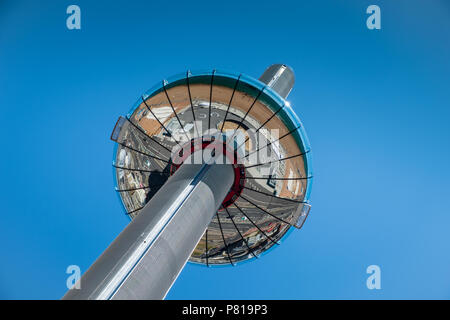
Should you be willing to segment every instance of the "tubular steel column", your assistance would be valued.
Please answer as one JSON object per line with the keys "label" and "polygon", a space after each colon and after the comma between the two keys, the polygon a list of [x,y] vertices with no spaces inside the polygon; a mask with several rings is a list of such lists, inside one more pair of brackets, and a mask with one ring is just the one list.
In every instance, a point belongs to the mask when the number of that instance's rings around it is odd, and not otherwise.
{"label": "tubular steel column", "polygon": [[184,164],[175,173],[145,206],[140,213],[119,235],[87,271],[80,280],[80,289],[70,289],[62,299],[163,299],[181,271],[229,190],[233,182],[234,176],[233,167],[229,165],[217,164]]}

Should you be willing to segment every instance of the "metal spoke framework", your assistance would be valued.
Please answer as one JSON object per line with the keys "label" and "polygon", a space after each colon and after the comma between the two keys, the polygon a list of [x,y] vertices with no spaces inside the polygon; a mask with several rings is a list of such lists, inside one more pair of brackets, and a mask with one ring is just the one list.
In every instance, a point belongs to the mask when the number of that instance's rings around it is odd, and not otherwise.
{"label": "metal spoke framework", "polygon": [[[221,239],[226,257],[231,265],[235,264],[223,227],[223,216],[227,217],[236,231],[236,235],[240,238],[248,253],[254,257],[258,257],[254,249],[248,242],[248,238],[241,233],[240,229],[246,225],[241,222],[236,222],[229,212],[232,207],[236,208],[258,231],[272,244],[280,244],[277,240],[270,236],[258,225],[259,221],[267,221],[268,219],[262,217],[267,216],[285,225],[294,226],[278,215],[268,211],[256,203],[254,197],[267,201],[274,199],[295,205],[300,205],[308,203],[308,199],[293,199],[276,195],[245,184],[242,189],[255,194],[242,193],[239,197],[259,212],[259,217],[251,216],[239,205],[235,202],[229,207],[222,207],[216,214]],[[231,85],[232,90],[225,111],[222,115],[222,122],[220,128],[220,133],[224,132],[225,122],[232,116],[238,120],[233,120],[237,125],[227,142],[229,143],[243,126],[248,127],[246,120],[251,116],[254,107],[268,88],[266,84],[259,88],[252,101],[242,116],[238,115],[235,110],[239,102],[234,100],[241,84],[246,82],[239,73]],[[189,103],[188,109],[193,118],[195,136],[204,136],[198,130],[197,124],[198,120],[191,90],[192,74],[187,70],[184,80],[186,88],[186,93]],[[213,90],[220,82],[221,75],[214,70],[209,75],[209,94],[207,114],[207,129],[212,129],[211,115],[213,110]],[[191,139],[183,124],[183,114],[177,113],[169,92],[169,87],[167,81],[163,81],[161,87],[173,115],[188,141]],[[142,102],[159,125],[159,130],[164,130],[176,145],[181,147],[181,143],[151,108],[147,102],[153,95],[146,95],[147,99],[141,96]],[[299,157],[304,157],[310,152],[310,148],[302,152],[279,159],[245,165],[246,170],[262,166],[271,166],[278,163],[286,162]],[[166,151],[172,152],[169,140],[159,139],[150,135],[127,117],[128,123],[141,134]],[[247,173],[245,179],[249,181],[269,180],[274,181],[294,181],[311,179],[312,175],[288,178],[289,177],[256,176]],[[287,133],[263,146],[256,145],[255,149],[246,154],[242,159],[246,159],[251,155],[270,146],[295,133],[300,129],[302,125],[298,125],[289,129]],[[117,141],[119,145],[133,152],[165,163],[170,166],[171,159],[155,155],[138,149],[132,145]],[[259,124],[255,130],[255,134],[264,128],[269,122],[281,119],[287,105],[283,103],[266,119]],[[169,178],[171,174],[165,170],[143,169],[113,165],[115,169],[143,173],[163,175]],[[210,249],[211,233],[211,226],[205,230],[203,237],[205,244],[203,259],[207,266],[211,265]],[[163,184],[152,184],[135,188],[115,189],[120,193],[130,192],[142,189],[148,189],[162,186]],[[244,141],[233,149],[237,150],[242,147],[251,138],[248,134]],[[128,215],[136,213],[143,207],[127,211]]]}

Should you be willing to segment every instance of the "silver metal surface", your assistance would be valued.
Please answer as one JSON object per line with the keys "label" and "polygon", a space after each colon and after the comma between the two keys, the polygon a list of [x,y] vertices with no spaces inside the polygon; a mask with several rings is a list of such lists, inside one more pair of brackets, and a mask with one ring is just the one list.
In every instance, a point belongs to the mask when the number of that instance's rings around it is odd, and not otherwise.
{"label": "silver metal surface", "polygon": [[166,182],[132,221],[86,272],[80,280],[80,289],[70,289],[62,299],[163,299],[181,271],[231,187],[234,177],[233,166],[224,164],[184,164]]}
{"label": "silver metal surface", "polygon": [[282,97],[286,99],[292,89],[294,85],[295,79],[293,70],[289,66],[282,64],[274,64],[267,68],[265,72],[260,76],[259,80],[265,83],[272,88]]}

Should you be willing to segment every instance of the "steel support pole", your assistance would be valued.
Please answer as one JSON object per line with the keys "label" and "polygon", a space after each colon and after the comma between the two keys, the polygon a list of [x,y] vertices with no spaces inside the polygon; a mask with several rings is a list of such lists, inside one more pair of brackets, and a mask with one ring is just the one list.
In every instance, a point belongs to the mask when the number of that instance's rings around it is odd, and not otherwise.
{"label": "steel support pole", "polygon": [[62,299],[96,299],[100,300],[117,299],[163,299],[183,268],[232,185],[234,177],[232,165],[218,164],[184,164],[176,172],[145,206],[138,215],[119,235],[86,272],[80,280],[80,289],[71,288]]}

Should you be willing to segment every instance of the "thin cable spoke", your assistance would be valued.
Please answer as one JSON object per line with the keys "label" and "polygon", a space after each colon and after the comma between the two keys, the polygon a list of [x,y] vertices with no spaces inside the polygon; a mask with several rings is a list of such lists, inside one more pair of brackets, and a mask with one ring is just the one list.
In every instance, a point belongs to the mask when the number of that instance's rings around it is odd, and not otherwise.
{"label": "thin cable spoke", "polygon": [[188,92],[191,109],[193,117],[193,120],[195,128],[194,137],[196,137],[196,134],[200,134],[199,133],[196,120],[194,109],[192,101],[192,98],[190,89],[189,74],[191,72],[187,71],[186,74],[186,80]]}
{"label": "thin cable spoke", "polygon": [[209,254],[208,253],[208,229],[207,227],[205,234],[206,240],[205,244],[206,243],[205,251],[206,265],[209,266],[208,259]]}
{"label": "thin cable spoke", "polygon": [[259,148],[256,150],[248,154],[243,158],[247,158],[250,155],[263,149],[278,141],[282,140],[282,139],[296,131],[296,130],[300,128],[300,126],[299,126],[285,134],[281,137],[273,141],[271,141],[263,147]]}
{"label": "thin cable spoke", "polygon": [[284,161],[297,157],[302,156],[310,152],[310,150],[309,150],[306,152],[295,155],[280,159],[268,162],[261,163],[249,166],[246,166],[246,170],[247,169],[259,166],[270,164],[278,162]]}
{"label": "thin cable spoke", "polygon": [[181,147],[180,143],[175,139],[173,135],[164,125],[154,113],[147,104],[145,100],[142,95],[142,97],[141,98],[148,110],[149,111],[150,111],[153,116],[158,122],[163,129],[164,127],[164,129],[177,144]]}
{"label": "thin cable spoke", "polygon": [[170,152],[172,151],[169,149],[160,142],[155,139],[149,135],[144,131],[133,123],[132,121],[127,118],[125,118],[128,122],[129,123],[135,128],[147,137],[165,149]]}
{"label": "thin cable spoke", "polygon": [[147,189],[151,187],[148,186],[143,186],[145,187],[141,187],[126,189],[117,189],[114,191],[119,192],[127,192],[139,190],[143,189]]}
{"label": "thin cable spoke", "polygon": [[223,235],[223,230],[221,225],[220,218],[217,212],[216,211],[216,215],[218,220],[219,226],[221,233],[224,244],[227,254],[228,257],[231,264],[234,265],[230,255],[228,246],[225,240],[224,233]]}
{"label": "thin cable spoke", "polygon": [[150,186],[145,186],[143,187],[134,188],[128,189],[116,189],[115,191],[120,193],[121,192],[128,192],[140,190],[142,189],[142,190],[150,188]]}
{"label": "thin cable spoke", "polygon": [[169,163],[169,161],[165,160],[160,158],[146,153],[138,150],[132,147],[128,146],[123,143],[119,142],[116,142],[123,147],[127,148],[133,151],[138,153],[149,157],[152,158],[162,161],[166,163]]}
{"label": "thin cable spoke", "polygon": [[240,197],[254,206],[265,213],[278,220],[281,222],[292,226],[292,224],[278,217],[264,209],[257,205],[253,202],[242,196],[242,194],[241,193]]}
{"label": "thin cable spoke", "polygon": [[209,109],[208,127],[208,130],[212,129],[211,128],[210,121],[211,123],[211,114],[212,96],[213,84],[215,71],[214,69],[211,76],[210,91]]}
{"label": "thin cable spoke", "polygon": [[274,198],[288,201],[296,203],[305,203],[307,202],[293,199],[285,198],[274,195],[260,191],[244,186],[244,190],[245,189],[259,193],[270,197],[274,197]]}
{"label": "thin cable spoke", "polygon": [[147,189],[160,186],[162,186],[166,183],[161,183],[163,184],[155,184],[147,186],[140,187],[128,189],[116,189],[116,192],[126,192],[139,190],[143,189]]}
{"label": "thin cable spoke", "polygon": [[248,114],[251,110],[259,98],[266,86],[264,86],[258,93],[256,97],[251,105],[245,114],[243,118],[242,117],[238,125],[238,126],[234,131],[232,135],[228,140],[229,141],[231,141],[234,136],[238,131],[238,130],[242,125],[246,118]]}
{"label": "thin cable spoke", "polygon": [[160,174],[169,175],[171,174],[163,171],[151,170],[142,169],[132,168],[123,167],[114,165],[112,166],[115,167],[115,168],[130,171],[137,171],[142,172],[155,173]]}
{"label": "thin cable spoke", "polygon": [[185,135],[187,139],[188,142],[190,139],[185,130],[174,108],[167,91],[166,86],[164,80],[163,82],[163,88],[166,96],[173,112],[174,113],[177,120]]}
{"label": "thin cable spoke", "polygon": [[275,241],[268,235],[262,230],[261,230],[259,226],[254,223],[250,218],[250,217],[246,215],[244,211],[235,203],[233,205],[251,222],[265,237],[273,243],[277,245],[279,245],[280,244],[276,241]]}
{"label": "thin cable spoke", "polygon": [[253,249],[251,249],[248,243],[247,239],[244,238],[237,226],[235,222],[234,221],[233,217],[232,217],[227,209],[228,208],[223,207],[228,215],[229,218],[232,222],[235,228],[239,234],[242,240],[246,245],[250,253],[256,258],[258,258],[254,252]]}
{"label": "thin cable spoke", "polygon": [[306,177],[290,178],[281,178],[263,177],[246,177],[246,179],[263,180],[269,179],[272,180],[306,180],[313,178],[313,176],[308,176],[310,177]]}
{"label": "thin cable spoke", "polygon": [[[274,113],[261,125],[257,128],[254,134],[256,134],[261,129],[273,118],[284,108],[285,104],[284,103],[282,107],[281,107]],[[235,149],[238,149],[247,142],[250,138],[250,136],[247,136],[246,140]]]}
{"label": "thin cable spoke", "polygon": [[144,208],[144,206],[140,207],[140,208],[127,212],[126,215],[130,215],[130,214],[140,210]]}
{"label": "thin cable spoke", "polygon": [[240,80],[241,75],[239,75],[234,86],[232,94],[226,111],[222,124],[221,129],[221,133],[223,132],[223,128],[228,115],[229,111],[232,101],[233,98],[239,82]]}

